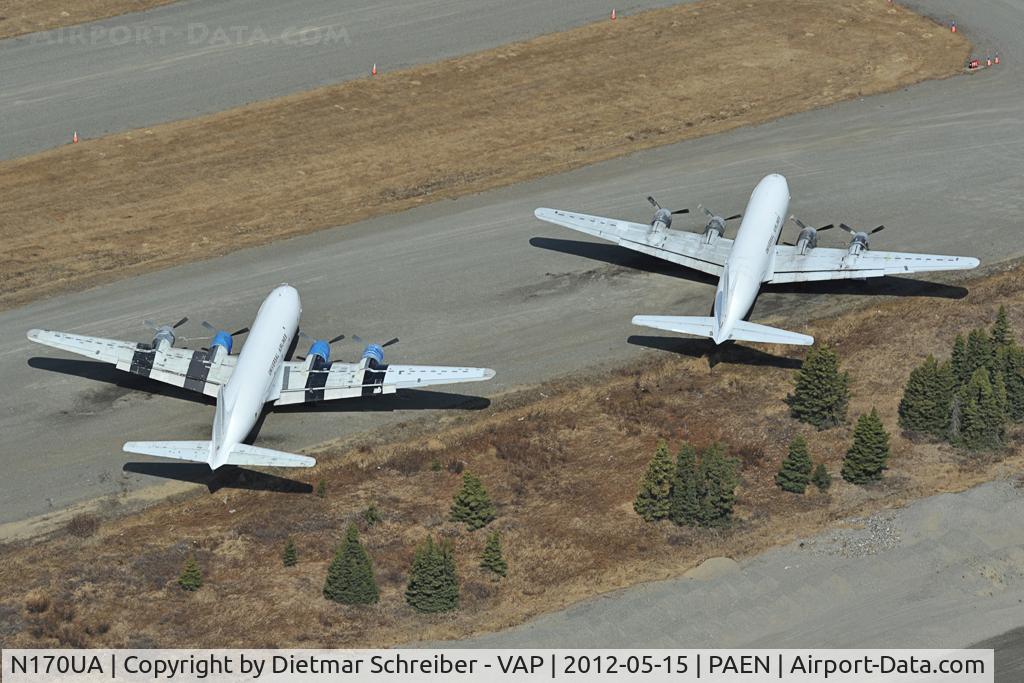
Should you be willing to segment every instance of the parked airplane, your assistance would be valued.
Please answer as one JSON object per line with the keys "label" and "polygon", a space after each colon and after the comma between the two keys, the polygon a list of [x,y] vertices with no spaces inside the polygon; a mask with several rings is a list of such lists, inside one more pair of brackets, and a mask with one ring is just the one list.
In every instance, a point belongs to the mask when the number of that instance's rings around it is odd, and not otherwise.
{"label": "parked airplane", "polygon": [[[329,340],[314,339],[305,359],[285,361],[296,335],[306,337],[298,328],[302,305],[296,288],[280,284],[264,300],[251,327],[228,333],[204,321],[203,325],[214,332],[209,348],[195,351],[174,348],[175,330],[189,319],[183,318],[172,325],[147,324],[157,332],[151,343],[137,343],[37,329],[28,331],[29,340],[115,365],[118,369],[217,398],[211,441],[127,442],[123,448],[128,452],[207,463],[212,470],[224,465],[307,467],[315,465],[314,458],[257,447],[242,443],[252,430],[267,401],[278,405],[390,394],[399,389],[488,380],[494,376],[494,370],[482,368],[384,364],[384,348],[399,340],[367,345],[358,364],[350,364],[330,361],[330,344],[343,338],[344,334]],[[231,355],[233,337],[248,331],[248,337],[239,355]]]}
{"label": "parked airplane", "polygon": [[[970,269],[980,264],[977,258],[878,251],[869,250],[870,235],[883,230],[881,225],[866,233],[842,224],[838,226],[853,235],[847,249],[817,248],[817,233],[834,227],[813,228],[792,217],[801,229],[796,245],[778,245],[790,198],[787,180],[780,174],[770,174],[760,181],[751,194],[745,213],[723,218],[704,208],[709,219],[702,234],[671,230],[672,216],[688,210],[669,211],[648,196],[656,211],[650,225],[538,207],[534,215],[539,219],[608,240],[628,248],[720,277],[710,317],[637,315],[632,324],[713,339],[717,345],[729,340],[805,345],[813,344],[813,337],[745,321],[762,284],[873,277],[931,271]],[[726,222],[743,217],[735,239],[724,237]]]}

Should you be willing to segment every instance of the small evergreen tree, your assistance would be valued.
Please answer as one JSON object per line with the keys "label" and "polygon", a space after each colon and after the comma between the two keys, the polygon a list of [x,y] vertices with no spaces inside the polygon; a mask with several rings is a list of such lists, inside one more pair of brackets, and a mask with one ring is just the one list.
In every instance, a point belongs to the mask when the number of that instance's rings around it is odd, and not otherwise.
{"label": "small evergreen tree", "polygon": [[[961,388],[957,397],[957,427],[954,431],[957,437],[956,443],[971,450],[987,450],[1002,447],[1005,434],[1005,414],[1003,406],[1009,400],[1000,398],[1000,391],[998,386],[994,388],[986,368],[978,368],[972,375],[970,381]],[[1004,388],[1001,393],[1006,393]]]}
{"label": "small evergreen tree", "polygon": [[282,561],[284,566],[287,567],[295,566],[297,563],[297,552],[296,547],[292,538],[288,538],[282,554]]}
{"label": "small evergreen tree", "polygon": [[964,369],[966,381],[970,380],[976,370],[980,368],[992,368],[994,361],[994,355],[991,342],[985,329],[975,328],[967,335],[965,365]]}
{"label": "small evergreen tree", "polygon": [[783,461],[775,479],[777,485],[785,491],[794,493],[803,494],[810,480],[812,472],[812,463],[805,440],[802,435],[797,435],[790,443],[788,455]]}
{"label": "small evergreen tree", "polygon": [[503,557],[500,542],[500,535],[498,531],[495,531],[489,535],[481,557],[480,567],[502,577],[506,576],[507,572],[507,563]]}
{"label": "small evergreen tree", "polygon": [[646,521],[653,521],[662,519],[668,516],[670,508],[670,500],[675,468],[665,443],[660,442],[654,456],[649,464],[634,502],[634,510]]}
{"label": "small evergreen tree", "polygon": [[316,490],[316,495],[321,499],[325,498],[326,494],[326,482],[322,477],[318,482]]}
{"label": "small evergreen tree", "polygon": [[1006,415],[1007,419],[1017,422],[1024,421],[1024,349],[1014,344],[999,350],[996,363],[1003,375],[1006,393]]}
{"label": "small evergreen tree", "polygon": [[967,371],[967,357],[966,344],[962,335],[958,334],[955,339],[950,360],[950,366],[953,376],[955,384],[958,387],[965,383],[969,378]]}
{"label": "small evergreen tree", "polygon": [[1001,305],[991,331],[990,338],[995,351],[1012,346],[1015,342],[1005,306]]}
{"label": "small evergreen tree", "polygon": [[202,573],[194,555],[190,554],[187,558],[177,582],[180,587],[186,591],[196,591],[203,585]]}
{"label": "small evergreen tree", "polygon": [[420,545],[415,554],[405,595],[407,603],[414,609],[421,612],[432,613],[448,611],[458,608],[459,588],[451,545],[447,540],[437,545],[430,537]]}
{"label": "small evergreen tree", "polygon": [[738,481],[735,462],[726,456],[723,448],[717,444],[711,444],[702,454],[700,465],[700,496],[701,500],[700,523],[705,526],[718,526],[727,523],[731,516],[735,499],[735,491]]}
{"label": "small evergreen tree", "polygon": [[373,526],[384,519],[375,504],[371,503],[363,512],[362,515],[364,522],[369,526]]}
{"label": "small evergreen tree", "polygon": [[832,481],[831,477],[823,463],[819,463],[815,469],[812,477],[812,481],[819,491],[824,492],[830,488]]}
{"label": "small evergreen tree", "polygon": [[849,380],[848,373],[840,372],[837,355],[834,349],[826,345],[812,347],[796,377],[796,388],[789,400],[792,417],[822,429],[840,424],[845,420],[847,406],[849,399]]}
{"label": "small evergreen tree", "polygon": [[880,479],[890,454],[889,447],[889,436],[882,423],[876,409],[872,408],[872,412],[860,416],[854,431],[853,442],[845,457],[841,472],[842,476],[845,480],[855,484],[863,484]]}
{"label": "small evergreen tree", "polygon": [[946,363],[940,365],[930,354],[923,364],[912,371],[905,388],[903,397],[899,405],[899,420],[901,427],[911,432],[931,435],[940,438],[946,438],[948,434],[951,402],[954,390],[954,380],[950,365]]}
{"label": "small evergreen tree", "polygon": [[347,530],[345,540],[338,548],[328,570],[323,592],[325,598],[344,604],[355,605],[373,604],[379,600],[379,593],[374,576],[371,559],[358,538],[358,530],[354,524],[350,524]]}
{"label": "small evergreen tree", "polygon": [[479,478],[467,472],[463,476],[463,486],[454,498],[449,517],[454,521],[464,522],[471,531],[484,527],[496,518],[496,510]]}
{"label": "small evergreen tree", "polygon": [[674,476],[672,481],[668,516],[676,525],[690,525],[699,523],[701,509],[699,475],[697,464],[697,452],[690,444],[683,444],[677,456]]}

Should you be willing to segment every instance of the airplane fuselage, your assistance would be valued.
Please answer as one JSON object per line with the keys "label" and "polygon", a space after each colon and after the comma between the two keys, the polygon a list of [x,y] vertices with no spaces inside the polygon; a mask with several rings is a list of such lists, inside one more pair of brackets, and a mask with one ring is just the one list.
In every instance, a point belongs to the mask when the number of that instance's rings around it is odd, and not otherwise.
{"label": "airplane fuselage", "polygon": [[762,283],[771,277],[775,246],[780,236],[790,199],[788,184],[785,178],[777,173],[764,176],[752,192],[731,250],[724,266],[715,295],[713,314],[715,325],[713,339],[717,345],[729,338],[737,322],[743,320],[751,310]]}
{"label": "airplane fuselage", "polygon": [[216,468],[226,463],[232,448],[243,441],[253,429],[266,402],[272,398],[271,394],[278,385],[278,375],[297,331],[301,312],[301,303],[297,290],[289,285],[281,285],[274,289],[262,303],[238,357],[235,370],[218,395],[211,444],[211,467]]}

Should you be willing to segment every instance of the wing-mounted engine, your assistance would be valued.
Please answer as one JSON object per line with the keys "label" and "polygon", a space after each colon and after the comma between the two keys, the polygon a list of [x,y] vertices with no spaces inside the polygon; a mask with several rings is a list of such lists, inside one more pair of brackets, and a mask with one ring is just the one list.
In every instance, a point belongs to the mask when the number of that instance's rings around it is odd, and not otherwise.
{"label": "wing-mounted engine", "polygon": [[795,244],[789,245],[797,248],[799,255],[805,255],[811,250],[818,246],[818,232],[829,230],[835,227],[832,223],[818,228],[807,225],[795,216],[791,216],[791,220],[801,229]]}
{"label": "wing-mounted engine", "polygon": [[671,228],[672,222],[672,216],[676,215],[690,213],[686,208],[675,210],[670,210],[661,206],[651,195],[647,197],[650,204],[655,208],[655,212],[651,222],[652,232],[662,232]]}
{"label": "wing-mounted engine", "polygon": [[210,322],[203,320],[201,325],[208,330],[214,333],[212,337],[208,351],[208,358],[211,364],[219,363],[225,357],[231,354],[233,346],[233,337],[243,334],[249,331],[248,326],[231,333],[215,327]]}
{"label": "wing-mounted engine", "polygon": [[840,228],[851,234],[851,240],[848,247],[849,256],[854,257],[860,255],[862,252],[870,249],[870,236],[883,230],[886,226],[880,225],[869,231],[858,231],[845,224],[840,224]]}
{"label": "wing-mounted engine", "polygon": [[[313,339],[309,350],[304,359],[304,369],[308,371],[320,371],[330,369],[330,348],[332,344],[345,338],[345,334],[342,334],[330,339]],[[302,339],[311,339],[306,333],[300,330],[298,334]]]}
{"label": "wing-mounted engine", "polygon": [[717,214],[705,207],[699,205],[698,208],[704,212],[708,219],[703,232],[703,242],[706,244],[712,244],[725,234],[726,228],[726,223],[731,220],[741,218],[742,214],[736,214],[726,217]]}
{"label": "wing-mounted engine", "polygon": [[151,345],[154,350],[161,351],[167,350],[173,346],[176,338],[174,330],[188,322],[187,316],[172,324],[158,325],[150,320],[145,320],[144,324],[155,332]]}
{"label": "wing-mounted engine", "polygon": [[[385,354],[384,349],[389,346],[398,343],[399,338],[393,338],[381,344],[373,343],[368,343],[364,349],[362,356],[362,360],[366,365],[369,370],[382,371],[386,371],[388,366],[385,362]],[[354,340],[361,343],[363,341],[357,336],[353,336]]]}

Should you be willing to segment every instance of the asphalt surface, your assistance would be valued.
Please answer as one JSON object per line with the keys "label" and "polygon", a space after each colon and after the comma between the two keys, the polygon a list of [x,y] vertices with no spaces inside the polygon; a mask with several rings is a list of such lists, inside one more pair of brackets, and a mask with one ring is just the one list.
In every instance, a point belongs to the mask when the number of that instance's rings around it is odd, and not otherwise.
{"label": "asphalt surface", "polygon": [[580,604],[507,631],[459,643],[459,647],[510,648],[623,648],[892,648],[954,648],[972,645],[970,638],[993,637],[973,646],[996,649],[996,681],[1020,681],[1024,675],[1024,629],[1011,630],[1024,620],[1024,491],[1008,482],[986,484],[963,493],[935,496],[891,512],[779,548],[740,564],[718,557],[680,578],[638,586]]}
{"label": "asphalt surface", "polygon": [[[188,0],[149,11],[0,41],[0,159],[13,158],[68,143],[76,129],[82,139],[223,110],[252,102],[368,75],[374,62],[384,71],[463,54],[600,20],[611,9],[606,0],[474,0],[290,0]],[[616,5],[620,14],[673,3],[669,0],[627,0]]]}

